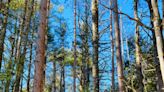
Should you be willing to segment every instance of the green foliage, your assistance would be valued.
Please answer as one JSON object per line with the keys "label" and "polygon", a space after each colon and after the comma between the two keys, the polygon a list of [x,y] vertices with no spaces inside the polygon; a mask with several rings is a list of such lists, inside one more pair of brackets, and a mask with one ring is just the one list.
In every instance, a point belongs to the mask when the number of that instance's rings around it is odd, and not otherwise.
{"label": "green foliage", "polygon": [[58,11],[60,13],[62,13],[64,10],[64,6],[63,5],[59,5],[58,8],[57,12]]}
{"label": "green foliage", "polygon": [[0,80],[4,80],[8,78],[8,77],[7,73],[1,73],[0,71]]}
{"label": "green foliage", "polygon": [[25,6],[24,2],[26,1],[24,0],[11,0],[10,5],[10,9],[15,10],[17,10],[23,8]]}
{"label": "green foliage", "polygon": [[[144,85],[144,92],[155,92],[157,91],[156,86],[156,69],[155,71],[156,64],[154,62],[153,57],[154,57],[152,45],[146,46],[147,42],[145,41],[143,41],[139,44],[143,44],[141,45],[142,46],[140,47],[145,49],[142,49],[142,72],[144,79],[143,77]],[[128,92],[132,92],[137,89],[139,85],[138,86],[138,81],[136,77],[136,67],[135,58],[134,60],[128,61],[125,62],[124,73],[125,71],[125,78],[126,82],[125,80],[126,87],[128,87]],[[131,53],[129,54],[134,55],[135,55],[135,49],[134,44],[132,40],[132,39],[128,42],[130,49]],[[150,48],[145,48],[147,49],[143,48],[147,46],[148,47]],[[128,64],[125,63],[129,62],[128,63]]]}

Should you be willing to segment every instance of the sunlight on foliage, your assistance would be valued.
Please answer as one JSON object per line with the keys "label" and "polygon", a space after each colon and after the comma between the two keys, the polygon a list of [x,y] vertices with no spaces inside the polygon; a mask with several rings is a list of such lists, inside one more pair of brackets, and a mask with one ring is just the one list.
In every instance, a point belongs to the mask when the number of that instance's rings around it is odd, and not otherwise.
{"label": "sunlight on foliage", "polygon": [[25,0],[12,0],[10,3],[10,7],[13,11],[14,10],[20,9],[25,6],[24,3]]}
{"label": "sunlight on foliage", "polygon": [[63,5],[59,5],[58,10],[59,13],[62,13],[64,10],[64,6]]}

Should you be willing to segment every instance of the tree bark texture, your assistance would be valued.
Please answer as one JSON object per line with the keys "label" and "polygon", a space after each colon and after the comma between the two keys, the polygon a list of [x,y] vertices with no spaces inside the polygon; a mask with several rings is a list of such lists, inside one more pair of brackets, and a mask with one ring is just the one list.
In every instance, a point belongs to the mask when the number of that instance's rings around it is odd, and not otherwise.
{"label": "tree bark texture", "polygon": [[45,57],[46,59],[45,53],[46,55],[45,50],[46,50],[45,46],[46,48],[45,43],[46,32],[47,28],[46,30],[47,26],[46,28],[47,24],[47,19],[48,11],[47,7],[48,8],[47,4],[48,6],[48,0],[41,0],[40,13],[40,20],[41,18],[38,32],[38,37],[37,46],[36,53],[35,68],[34,81],[34,85],[33,92],[41,92],[45,91],[43,90],[44,84],[44,80],[43,80],[45,73],[44,75],[45,63]]}
{"label": "tree bark texture", "polygon": [[99,74],[98,59],[98,55],[99,51],[98,53],[99,41],[98,26],[98,0],[92,0],[92,36],[93,50],[93,61],[92,70],[92,74],[94,82],[93,87],[94,92],[99,92]]}
{"label": "tree bark texture", "polygon": [[125,92],[124,87],[124,81],[123,83],[124,79],[123,70],[123,65],[121,51],[121,47],[120,34],[119,21],[118,12],[117,14],[118,10],[117,0],[113,0],[114,11],[113,15],[114,13],[114,22],[115,32],[115,36],[116,50],[116,54],[117,66],[118,78],[118,82],[119,92]]}

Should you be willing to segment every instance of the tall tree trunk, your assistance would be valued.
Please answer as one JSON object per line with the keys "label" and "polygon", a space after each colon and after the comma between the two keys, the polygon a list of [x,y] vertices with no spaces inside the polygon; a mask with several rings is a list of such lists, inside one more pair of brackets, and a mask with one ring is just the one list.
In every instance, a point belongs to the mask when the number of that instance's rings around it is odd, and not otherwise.
{"label": "tall tree trunk", "polygon": [[9,62],[7,66],[7,73],[8,77],[5,85],[5,92],[9,92],[10,84],[12,76],[13,72],[12,74],[13,70],[12,72],[13,68],[14,62],[11,62],[15,59],[13,58],[14,56],[15,42],[16,41],[15,36],[16,36],[17,24],[18,20],[17,22],[18,19],[16,17],[16,20],[14,28],[15,32],[14,30],[14,36],[12,36],[10,37],[11,47],[11,54]]}
{"label": "tall tree trunk", "polygon": [[[113,29],[112,24],[113,26],[112,19],[113,17],[112,10],[110,10],[110,34],[111,48],[111,52],[112,56],[111,54],[112,67],[112,71],[111,82],[112,80],[111,85],[111,92],[115,92],[115,76],[114,73],[115,75],[115,71],[114,58],[114,44],[113,33]],[[110,7],[112,7],[112,0],[110,0]]]}
{"label": "tall tree trunk", "polygon": [[82,65],[80,67],[81,70],[80,75],[80,92],[87,92],[89,91],[88,87],[89,88],[87,76],[88,76],[89,69],[88,68],[88,64],[89,60],[86,59],[89,57],[88,50],[89,46],[88,48],[88,38],[89,34],[88,29],[88,15],[89,17],[88,10],[88,0],[85,0],[85,4],[84,8],[85,6],[84,16],[84,20],[81,24],[80,26],[79,15],[78,17],[78,21],[80,29],[80,36],[82,43],[81,42],[82,61]]}
{"label": "tall tree trunk", "polygon": [[22,92],[23,86],[23,77],[21,77],[21,79],[20,90],[19,92]]}
{"label": "tall tree trunk", "polygon": [[[63,63],[61,64],[61,77],[60,77],[60,92],[65,92],[65,68],[64,68],[64,64]],[[63,61],[62,61],[63,62]]]}
{"label": "tall tree trunk", "polygon": [[162,19],[163,31],[164,29],[164,0],[162,0],[162,12],[163,14]]}
{"label": "tall tree trunk", "polygon": [[[62,55],[63,53],[62,58],[62,63],[61,68],[62,70],[61,69],[62,73],[61,71],[62,75],[62,92],[65,92],[65,63],[64,65],[65,57],[65,51],[64,47],[65,39],[64,39],[66,31],[65,29],[62,29],[62,33],[61,37],[62,35],[61,39],[62,43],[61,42],[62,51]],[[62,26],[61,25],[61,27],[62,27]]]}
{"label": "tall tree trunk", "polygon": [[8,19],[8,14],[9,6],[7,6],[10,4],[10,0],[8,0],[8,4],[7,2],[8,5],[6,5],[4,11],[4,15],[3,13],[4,17],[3,24],[2,25],[2,29],[0,31],[0,70],[1,72],[2,60],[4,48],[4,42],[6,34],[7,25]]}
{"label": "tall tree trunk", "polygon": [[[86,79],[85,75],[86,73],[85,68],[86,64],[84,63],[86,63],[85,58],[86,60],[85,53],[86,55],[85,50],[85,36],[84,38],[85,34],[85,31],[84,33],[85,29],[84,30],[85,23],[82,22],[81,25],[79,25],[81,33],[80,31],[80,37],[82,41],[81,45],[81,49],[82,59],[81,58],[82,65],[80,65],[80,71],[81,69],[80,74],[80,89],[79,87],[80,91],[81,92],[85,92],[85,77]],[[80,22],[79,20],[79,16],[78,18],[78,22]],[[81,23],[79,23],[79,24],[80,24]]]}
{"label": "tall tree trunk", "polygon": [[120,34],[119,22],[118,13],[117,14],[118,10],[117,0],[113,0],[114,12],[114,20],[115,24],[114,22],[115,26],[114,24],[115,28],[115,38],[116,42],[115,40],[116,44],[116,56],[117,64],[118,78],[118,82],[119,86],[118,84],[119,90],[119,92],[125,92],[124,87],[124,82],[123,84],[124,79],[123,70],[123,65],[122,60],[121,49]]}
{"label": "tall tree trunk", "polygon": [[[137,85],[138,83],[137,87],[137,91],[139,92],[143,92],[144,90],[143,78],[142,71],[142,65],[141,54],[141,50],[139,42],[140,40],[139,26],[137,22],[136,21],[135,34],[135,46],[136,60],[136,69],[137,81],[138,79],[137,83],[138,81]],[[138,0],[134,0],[134,16],[136,20],[139,20],[138,15]]]}
{"label": "tall tree trunk", "polygon": [[[123,34],[123,22],[122,15],[120,15],[120,32],[121,42],[121,46],[122,56],[122,60],[124,60],[124,47]],[[124,61],[123,62],[124,64]]]}
{"label": "tall tree trunk", "polygon": [[52,87],[52,91],[50,92],[56,92],[56,61],[53,61],[53,76]]}
{"label": "tall tree trunk", "polygon": [[[33,43],[31,43],[30,46],[30,57],[28,66],[28,70],[27,83],[27,92],[30,92],[30,81],[31,77],[30,74],[31,76],[31,71],[32,59],[32,55],[33,55],[32,51],[33,47]],[[32,38],[33,38],[33,37],[32,36]]]}
{"label": "tall tree trunk", "polygon": [[[24,65],[26,56],[27,46],[28,40],[28,36],[30,31],[29,27],[30,29],[30,24],[31,18],[33,11],[34,0],[31,1],[33,2],[28,2],[28,0],[24,2],[26,3],[24,4],[28,4],[24,7],[26,8],[28,8],[24,10],[28,13],[25,14],[25,21],[26,19],[25,25],[23,31],[22,29],[23,33],[22,31],[23,34],[21,38],[25,38],[21,40],[25,43],[24,44],[20,44],[20,46],[23,46],[24,45],[23,51],[19,58],[18,64],[16,68],[16,80],[14,90],[14,92],[18,92],[19,90],[20,82],[21,78],[23,75]],[[33,6],[30,6],[31,5]],[[27,6],[29,7],[26,7]]]}
{"label": "tall tree trunk", "polygon": [[[23,56],[25,56],[26,52],[26,47],[25,49],[24,47],[23,52],[24,50],[25,52],[22,53],[22,56],[21,57],[20,55],[21,51],[20,50],[22,43],[21,39],[23,35],[22,33],[24,32],[24,28],[27,28],[24,26],[27,26],[26,23],[27,24],[26,18],[27,20],[27,12],[26,14],[28,5],[28,0],[25,0],[24,3],[25,3],[24,10],[24,14],[22,15],[25,15],[23,20],[21,21],[23,21],[22,24],[20,27],[20,30],[19,31],[21,32],[20,36],[19,40],[20,39],[18,43],[19,43],[18,48],[19,49],[17,53],[17,57],[16,62],[17,60],[16,73],[16,77],[14,87],[14,92],[19,92],[21,79],[23,71],[24,63],[23,59],[22,61],[22,57]],[[28,33],[26,32],[25,32],[26,34]],[[24,25],[24,23],[26,24]],[[26,22],[25,22],[24,21],[26,21]]]}
{"label": "tall tree trunk", "polygon": [[94,92],[99,92],[99,74],[98,59],[98,55],[99,51],[98,53],[99,40],[97,39],[99,39],[98,28],[98,0],[92,0],[92,32],[93,30],[92,35],[92,39],[93,43],[92,41],[93,45],[93,63],[92,70],[92,74],[94,81],[93,88],[94,86],[93,90],[94,88]]}
{"label": "tall tree trunk", "polygon": [[16,52],[15,50],[16,55],[15,58],[15,62],[13,63],[20,63],[17,61],[19,61],[21,53],[21,49],[22,41],[23,34],[25,27],[26,22],[27,24],[26,19],[27,15],[26,17],[27,13],[27,11],[28,7],[27,9],[28,5],[28,0],[25,0],[24,3],[24,9],[22,15],[21,13],[22,17],[21,15],[20,20],[19,28],[17,34],[17,39],[16,43],[17,47],[16,45]]}
{"label": "tall tree trunk", "polygon": [[[61,57],[62,58],[60,63],[60,67],[61,67],[61,77],[60,77],[60,92],[65,92],[65,66],[64,66],[64,58],[66,57],[64,55],[65,55],[65,52],[64,52],[64,36],[65,36],[65,30],[64,29],[61,29],[62,33],[61,33],[61,40],[62,42],[61,42],[61,50],[63,50],[61,51],[62,52],[62,57]],[[60,22],[60,28],[63,27],[61,26],[61,22]],[[61,21],[61,20],[60,20]]]}
{"label": "tall tree trunk", "polygon": [[[61,73],[60,73],[60,92],[62,92],[63,91],[63,87],[62,87],[62,64],[60,63],[60,68],[61,68],[60,72],[61,71]],[[61,62],[61,61],[60,61]]]}
{"label": "tall tree trunk", "polygon": [[[154,30],[150,30],[152,31],[153,43],[153,49],[154,57],[154,61],[156,65],[157,79],[157,92],[161,92],[163,90],[161,90],[163,86],[163,82],[161,81],[162,79],[161,71],[159,67],[160,67],[159,60],[157,57],[158,57],[157,48],[156,44],[156,40],[155,31]],[[147,0],[147,1],[149,8],[150,16],[151,24],[152,28],[154,28],[153,19],[152,21],[153,17],[153,10],[151,4],[151,0]]]}
{"label": "tall tree trunk", "polygon": [[76,64],[77,60],[76,49],[76,0],[74,0],[74,44],[73,42],[74,46],[74,58],[73,71],[73,92],[76,92]]}
{"label": "tall tree trunk", "polygon": [[44,82],[43,78],[44,78],[45,61],[45,49],[46,51],[45,45],[45,41],[47,26],[46,28],[47,24],[47,19],[48,11],[47,7],[48,8],[47,4],[48,6],[48,0],[41,0],[40,9],[40,13],[41,17],[40,17],[41,19],[39,28],[38,33],[37,49],[36,50],[37,52],[36,53],[35,68],[34,81],[34,85],[33,92],[43,92]]}
{"label": "tall tree trunk", "polygon": [[81,31],[80,37],[82,41],[82,47],[81,45],[82,53],[82,61],[81,70],[80,79],[81,77],[80,82],[80,92],[87,92],[89,91],[88,87],[89,89],[89,78],[86,77],[90,75],[87,73],[91,73],[89,71],[89,59],[88,61],[89,56],[88,49],[89,51],[88,40],[89,33],[88,28],[88,24],[87,26],[88,22],[88,11],[87,0],[85,0],[85,5],[86,3],[85,8],[85,15],[84,15],[85,17],[84,22],[81,23],[81,26],[79,25],[81,28],[80,27]]}
{"label": "tall tree trunk", "polygon": [[89,52],[89,43],[88,45],[89,39],[89,28],[88,24],[89,12],[89,1],[91,0],[87,1],[89,0],[85,0],[85,43],[84,47],[85,51],[85,56],[84,54],[85,58],[85,70],[84,68],[85,74],[85,83],[84,81],[85,85],[84,83],[85,87],[85,92],[89,92],[89,83],[90,79],[89,81],[90,71],[90,63],[89,65],[90,62],[89,57],[90,59]]}
{"label": "tall tree trunk", "polygon": [[63,81],[62,82],[63,92],[65,92],[65,66],[63,64],[62,71],[63,71],[62,76],[63,80],[62,78]]}
{"label": "tall tree trunk", "polygon": [[163,45],[163,40],[161,26],[161,21],[158,8],[157,1],[158,0],[151,0],[152,7],[153,11],[153,16],[154,16],[153,20],[154,28],[156,39],[157,48],[159,61],[160,61],[160,67],[162,76],[163,84],[164,82],[164,59],[163,55],[164,57],[163,48],[164,50]]}
{"label": "tall tree trunk", "polygon": [[162,79],[161,71],[159,67],[160,67],[159,61],[157,57],[158,57],[157,50],[156,41],[155,34],[154,30],[152,30],[153,40],[153,45],[154,57],[154,61],[156,65],[155,69],[156,67],[157,81],[157,92],[164,92],[162,90],[163,86],[163,82],[161,81]]}
{"label": "tall tree trunk", "polygon": [[5,92],[9,92],[10,84],[12,76],[12,71],[13,73],[12,68],[13,61],[12,63],[12,61],[14,54],[14,38],[11,37],[10,39],[12,40],[11,43],[12,46],[10,59],[8,64],[7,67],[7,76],[8,76],[5,86]]}
{"label": "tall tree trunk", "polygon": [[86,83],[85,85],[86,76],[85,78],[86,73],[85,69],[87,68],[85,68],[86,66],[85,62],[86,64],[85,58],[86,60],[85,53],[86,55],[85,50],[85,38],[83,33],[84,33],[85,30],[84,27],[85,24],[80,25],[83,27],[81,29],[82,33],[81,31],[82,34],[80,35],[82,39],[82,46],[81,47],[82,51],[81,49],[82,53],[82,65],[80,67],[81,70],[80,75],[80,92],[85,92],[85,87]]}
{"label": "tall tree trunk", "polygon": [[[16,46],[14,51],[16,51],[14,53],[15,57],[13,57],[13,61],[14,61],[11,67],[11,69],[13,69],[14,71],[14,69],[17,64],[17,57],[18,47],[17,47],[19,43],[19,32],[20,28],[23,23],[23,22],[22,20],[20,24],[19,22],[20,22],[20,18],[16,19],[19,20],[17,21],[19,24],[18,28],[19,27],[17,30],[17,22],[15,25],[15,37],[14,35],[15,39],[14,37],[15,41],[14,46]],[[14,91],[15,80],[14,83],[11,84],[11,88],[12,92]],[[12,76],[11,78],[7,81],[11,81]],[[17,14],[16,13],[16,15],[17,15]]]}
{"label": "tall tree trunk", "polygon": [[[31,40],[30,44],[31,42],[30,47],[30,57],[28,66],[28,70],[27,81],[27,92],[30,92],[30,87],[31,73],[32,64],[33,56],[33,43]],[[33,27],[32,30],[31,36],[32,35],[31,39],[35,38],[34,37],[34,33],[36,28],[37,23],[36,25],[35,21],[36,23],[36,18],[34,17],[32,27]],[[30,12],[34,14],[35,9],[36,11],[36,5],[35,7],[36,3],[35,0],[32,0],[33,5],[32,3],[33,7],[32,5],[33,12]]]}

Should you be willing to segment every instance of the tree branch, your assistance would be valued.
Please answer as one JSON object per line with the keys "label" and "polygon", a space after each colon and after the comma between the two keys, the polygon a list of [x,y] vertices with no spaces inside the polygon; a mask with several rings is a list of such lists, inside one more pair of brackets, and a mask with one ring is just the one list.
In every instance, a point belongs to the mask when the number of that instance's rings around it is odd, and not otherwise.
{"label": "tree branch", "polygon": [[129,18],[129,19],[134,21],[138,23],[139,25],[144,27],[149,30],[154,30],[152,28],[144,24],[140,21],[134,18],[133,18],[127,14],[124,13],[120,11],[117,12],[113,10],[115,9],[105,6],[107,5],[103,5],[101,2],[100,5],[101,5],[105,8],[111,10],[116,13],[121,14]]}

